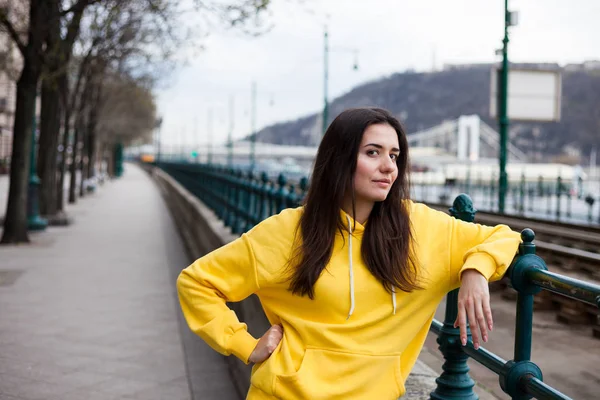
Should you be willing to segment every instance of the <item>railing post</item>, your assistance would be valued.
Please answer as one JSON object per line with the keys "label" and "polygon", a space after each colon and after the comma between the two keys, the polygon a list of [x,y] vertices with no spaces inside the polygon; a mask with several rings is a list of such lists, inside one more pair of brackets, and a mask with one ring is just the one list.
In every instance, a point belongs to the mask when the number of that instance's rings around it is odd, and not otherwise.
{"label": "railing post", "polygon": [[522,215],[523,214],[525,210],[525,184],[526,184],[524,171],[521,176],[520,189],[520,200],[519,211]]}
{"label": "railing post", "polygon": [[234,213],[233,232],[237,234],[241,234],[244,230],[245,225],[244,222],[244,211],[248,209],[245,208],[246,205],[244,200],[247,190],[247,185],[245,180],[244,175],[242,170],[237,170],[234,175],[235,185],[237,188],[237,195],[234,201]]}
{"label": "railing post", "polygon": [[561,215],[561,205],[562,185],[562,179],[559,175],[557,179],[556,190],[557,201],[556,206],[556,216],[557,220],[560,219]]}
{"label": "railing post", "polygon": [[572,214],[572,197],[571,188],[567,188],[566,192],[567,202],[567,209],[566,214],[567,218],[571,218]]}
{"label": "railing post", "polygon": [[551,211],[552,195],[552,190],[550,186],[550,185],[546,187],[547,201],[547,215],[551,215]]}
{"label": "railing post", "polygon": [[247,233],[255,224],[256,211],[258,203],[258,189],[254,177],[254,173],[252,169],[250,169],[247,176],[248,180],[248,187],[247,204],[245,209],[249,217],[246,220],[246,225],[244,229]]}
{"label": "railing post", "polygon": [[295,206],[297,202],[296,188],[294,184],[290,184],[289,187],[288,193],[286,197],[286,207],[291,208],[295,207]]}
{"label": "railing post", "polygon": [[308,190],[309,183],[308,178],[304,177],[300,179],[299,185],[300,189],[300,193],[297,199],[297,201],[296,206],[300,206],[303,202]]}
{"label": "railing post", "polygon": [[287,179],[282,172],[278,177],[277,181],[279,188],[276,193],[276,213],[280,212],[287,207],[287,200],[288,192],[286,187]]}
{"label": "railing post", "polygon": [[531,229],[524,229],[521,234],[522,242],[519,247],[519,255],[508,271],[512,287],[518,292],[515,331],[514,360],[506,363],[505,367],[506,373],[499,375],[500,387],[515,400],[527,400],[533,398],[521,390],[521,380],[527,377],[532,376],[543,381],[542,373],[538,366],[530,361],[531,355],[533,311],[533,296],[543,289],[531,283],[527,277],[528,270],[537,269],[548,270],[543,260],[535,254],[534,233]]}
{"label": "railing post", "polygon": [[269,180],[268,176],[266,172],[262,172],[260,179],[262,184],[263,185],[259,184],[259,203],[258,212],[257,216],[259,221],[263,220],[265,217],[265,210],[268,210],[267,202],[269,197],[268,194],[268,184]]}
{"label": "railing post", "polygon": [[230,194],[232,190],[229,177],[227,171],[221,165],[217,167],[217,173],[219,174],[223,187],[223,200],[219,217],[225,225],[227,225],[229,208]]}
{"label": "railing post", "polygon": [[585,201],[588,206],[588,222],[590,222],[591,224],[593,217],[593,207],[595,200],[594,196],[590,194],[589,194],[585,197]]}
{"label": "railing post", "polygon": [[[436,379],[437,387],[435,391],[431,393],[430,398],[436,400],[449,400],[453,399],[470,400],[476,400],[480,398],[472,391],[475,383],[468,374],[469,368],[467,364],[468,356],[463,350],[460,338],[460,328],[454,328],[454,323],[458,315],[458,288],[447,295],[444,323],[437,341],[440,350],[444,357],[445,361],[442,367],[443,373]],[[458,219],[469,222],[473,222],[476,211],[473,207],[471,198],[465,194],[460,194],[454,201],[449,211],[451,215]],[[467,328],[468,340],[471,336],[470,328]]]}
{"label": "railing post", "polygon": [[490,208],[493,212],[494,208],[494,200],[496,197],[496,179],[495,174],[496,173],[492,174],[491,190],[490,203]]}

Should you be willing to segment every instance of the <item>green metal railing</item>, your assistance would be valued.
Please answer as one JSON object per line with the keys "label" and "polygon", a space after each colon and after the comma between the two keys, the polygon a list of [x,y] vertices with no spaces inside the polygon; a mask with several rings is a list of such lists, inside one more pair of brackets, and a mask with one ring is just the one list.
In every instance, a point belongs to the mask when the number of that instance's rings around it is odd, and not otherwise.
{"label": "green metal railing", "polygon": [[[444,323],[433,320],[431,331],[438,335],[438,343],[445,359],[442,375],[436,380],[438,387],[430,396],[434,399],[477,399],[472,389],[475,384],[468,375],[469,369],[466,362],[469,356],[498,375],[501,388],[514,399],[528,399],[534,396],[539,399],[571,399],[544,383],[541,369],[530,360],[531,354],[533,311],[533,296],[543,290],[551,291],[600,308],[600,286],[553,273],[548,271],[545,262],[535,254],[534,233],[531,229],[524,229],[521,234],[522,242],[518,253],[506,274],[509,278],[512,287],[518,292],[514,352],[514,359],[507,361],[481,347],[477,350],[472,346],[470,330],[467,346],[463,347],[460,342],[460,332],[453,325],[458,313],[457,301],[458,289],[448,293]],[[459,219],[473,223],[476,212],[471,200],[466,194],[459,195],[450,209],[450,214]]]}
{"label": "green metal railing", "polygon": [[[583,179],[579,178],[575,181],[567,180],[560,176],[550,179],[540,176],[534,180],[527,180],[524,172],[517,181],[510,182],[507,186],[506,193],[505,213],[526,216],[536,216],[541,218],[592,224],[600,224],[600,200],[598,190],[600,182],[588,182],[584,184]],[[482,210],[497,212],[499,208],[498,201],[498,186],[497,177],[493,175],[489,180],[484,180],[480,176],[474,177],[467,171],[466,176],[451,178],[446,177],[446,183],[431,182],[421,176],[413,180],[413,198],[428,203],[447,203],[450,199],[450,193],[469,193]]]}
{"label": "green metal railing", "polygon": [[[544,383],[541,369],[531,359],[533,308],[533,296],[544,289],[600,308],[600,286],[549,272],[543,260],[535,254],[534,233],[530,228],[521,232],[522,242],[518,253],[507,272],[511,285],[518,292],[514,350],[513,359],[507,361],[482,347],[475,351],[469,329],[467,345],[461,346],[459,329],[453,326],[458,313],[457,299],[458,289],[448,293],[444,323],[433,320],[430,330],[438,336],[438,343],[445,360],[441,376],[436,379],[437,387],[430,397],[437,400],[464,399],[474,400],[479,398],[473,391],[475,383],[469,376],[467,362],[470,357],[498,375],[501,388],[514,399],[567,399],[571,398]],[[308,187],[308,181],[305,177],[296,185],[290,182],[281,174],[276,181],[270,180],[265,173],[258,176],[251,172],[245,173],[218,166],[195,164],[161,162],[159,166],[213,210],[234,233],[242,233],[266,218],[286,208],[300,206]],[[469,196],[461,194],[454,201],[450,214],[459,219],[469,222],[474,220],[476,212]]]}
{"label": "green metal railing", "polygon": [[281,211],[286,208],[300,206],[308,187],[308,179],[303,177],[298,183],[289,182],[283,174],[279,175],[276,181],[270,180],[266,173],[256,174],[251,171],[244,172],[221,166],[211,166],[199,164],[173,163],[166,163],[161,162],[160,167],[172,176],[192,193],[210,207],[223,222],[235,233],[241,233],[247,231],[264,219]]}

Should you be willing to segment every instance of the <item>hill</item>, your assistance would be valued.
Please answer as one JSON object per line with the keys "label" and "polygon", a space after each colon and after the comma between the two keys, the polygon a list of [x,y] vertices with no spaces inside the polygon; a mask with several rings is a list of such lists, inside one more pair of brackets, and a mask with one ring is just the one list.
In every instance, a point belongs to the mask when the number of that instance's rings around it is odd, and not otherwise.
{"label": "hill", "polygon": [[[330,120],[346,108],[364,106],[378,106],[388,109],[400,118],[409,133],[436,125],[445,120],[454,119],[461,115],[477,114],[492,127],[497,127],[497,122],[489,117],[490,77],[491,64],[447,66],[443,71],[426,73],[404,72],[358,86],[346,94],[332,101],[330,107]],[[592,148],[600,143],[600,68],[594,63],[588,63],[561,68],[555,64],[513,64],[512,67],[522,67],[546,69],[562,69],[562,100],[561,121],[556,123],[533,123],[511,122],[511,141],[527,153],[545,158],[563,154],[569,149],[582,152],[582,156],[587,156]],[[313,114],[298,119],[269,126],[258,132],[258,141],[292,145],[313,145],[318,143],[321,120],[321,114]]]}

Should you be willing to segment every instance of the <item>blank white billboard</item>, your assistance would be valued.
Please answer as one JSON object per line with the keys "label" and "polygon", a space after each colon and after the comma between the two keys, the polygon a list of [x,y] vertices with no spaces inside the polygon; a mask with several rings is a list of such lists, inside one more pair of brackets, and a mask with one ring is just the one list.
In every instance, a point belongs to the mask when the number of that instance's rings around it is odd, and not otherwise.
{"label": "blank white billboard", "polygon": [[[561,98],[561,76],[559,71],[549,71],[514,69],[510,69],[508,81],[508,116],[510,120],[533,121],[540,121],[547,122],[560,120]],[[501,71],[493,67],[491,75],[491,84],[490,113],[492,118],[497,118],[498,82]]]}

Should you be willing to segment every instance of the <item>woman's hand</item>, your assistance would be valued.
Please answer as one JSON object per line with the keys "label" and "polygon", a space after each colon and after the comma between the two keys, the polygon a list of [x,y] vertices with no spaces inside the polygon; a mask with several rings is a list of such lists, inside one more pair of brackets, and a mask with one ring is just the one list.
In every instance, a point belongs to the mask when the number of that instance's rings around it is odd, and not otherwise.
{"label": "woman's hand", "polygon": [[276,348],[280,342],[282,338],[283,334],[283,329],[281,325],[273,325],[259,340],[255,348],[251,354],[249,358],[250,362],[256,363],[264,361],[269,358],[272,353]]}
{"label": "woman's hand", "polygon": [[478,349],[480,344],[480,338],[486,343],[488,339],[488,330],[491,331],[493,327],[492,313],[490,306],[490,300],[488,283],[485,277],[475,269],[467,269],[462,274],[461,285],[458,296],[458,315],[453,327],[460,326],[460,336],[463,347],[467,342],[467,318],[470,326],[473,344],[475,349]]}

